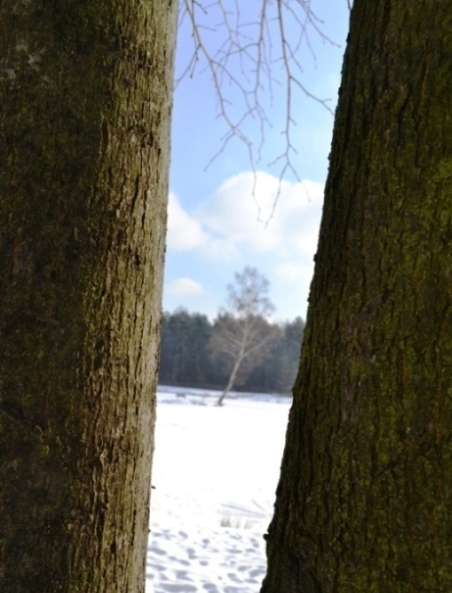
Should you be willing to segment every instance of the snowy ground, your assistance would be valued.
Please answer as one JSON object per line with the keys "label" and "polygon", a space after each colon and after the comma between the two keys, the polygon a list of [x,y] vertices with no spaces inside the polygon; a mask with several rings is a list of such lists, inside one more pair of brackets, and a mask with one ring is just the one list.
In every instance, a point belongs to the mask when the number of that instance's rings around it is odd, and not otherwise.
{"label": "snowy ground", "polygon": [[151,532],[148,548],[146,593],[190,592],[215,593],[258,593],[265,573],[265,544],[263,537],[271,518],[282,453],[290,399],[259,396],[228,400],[222,408],[215,407],[215,399],[204,392],[185,394],[180,390],[159,389],[157,415],[156,448],[154,460],[151,514]]}

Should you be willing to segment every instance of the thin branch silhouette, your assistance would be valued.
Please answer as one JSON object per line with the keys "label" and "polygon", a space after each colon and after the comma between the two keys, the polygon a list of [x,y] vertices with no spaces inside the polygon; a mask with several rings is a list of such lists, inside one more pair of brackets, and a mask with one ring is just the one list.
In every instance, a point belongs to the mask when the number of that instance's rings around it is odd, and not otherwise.
{"label": "thin branch silhouette", "polygon": [[[323,22],[316,15],[311,6],[311,0],[261,0],[256,3],[255,13],[250,17],[245,17],[238,0],[215,0],[203,2],[199,0],[183,0],[180,15],[180,24],[189,21],[193,42],[193,51],[178,77],[176,85],[187,76],[193,77],[197,71],[208,72],[213,86],[218,105],[218,117],[224,121],[226,128],[218,149],[207,164],[206,169],[224,152],[231,141],[237,139],[245,146],[252,170],[256,176],[258,164],[261,160],[268,129],[274,127],[267,103],[273,105],[276,87],[282,90],[285,99],[284,122],[281,131],[284,141],[284,149],[267,164],[271,167],[278,166],[279,186],[267,224],[274,214],[281,192],[281,183],[288,172],[300,181],[294,159],[297,153],[293,135],[296,124],[294,116],[294,102],[297,92],[315,101],[331,113],[328,100],[317,96],[303,84],[303,68],[301,60],[308,54],[311,60],[316,60],[311,39],[312,34],[325,43],[336,45],[322,30]],[[259,132],[258,137],[252,137],[246,129],[250,122],[257,124]],[[258,220],[262,214],[253,188],[253,197],[258,207]],[[237,114],[237,103],[240,99],[244,108]],[[297,36],[293,35],[293,23],[296,24]]]}

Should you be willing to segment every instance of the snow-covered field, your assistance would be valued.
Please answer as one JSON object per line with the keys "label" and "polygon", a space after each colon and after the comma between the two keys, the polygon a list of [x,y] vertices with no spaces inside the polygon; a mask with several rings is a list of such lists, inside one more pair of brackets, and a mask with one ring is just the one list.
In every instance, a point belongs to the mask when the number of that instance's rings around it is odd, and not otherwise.
{"label": "snow-covered field", "polygon": [[185,393],[181,389],[159,388],[157,414],[156,447],[154,461],[151,512],[151,528],[147,560],[147,593],[189,592],[216,593],[258,593],[266,568],[264,534],[271,518],[291,398],[260,396],[228,399],[222,408],[215,407],[215,398],[202,391]]}

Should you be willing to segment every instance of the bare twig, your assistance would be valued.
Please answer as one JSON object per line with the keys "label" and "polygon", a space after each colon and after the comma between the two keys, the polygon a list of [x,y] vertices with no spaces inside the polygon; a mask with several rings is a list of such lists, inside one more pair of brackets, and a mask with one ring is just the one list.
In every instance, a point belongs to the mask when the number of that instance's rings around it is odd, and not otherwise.
{"label": "bare twig", "polygon": [[[285,140],[283,151],[270,162],[268,166],[279,166],[279,186],[268,221],[273,216],[281,191],[281,184],[285,176],[289,173],[299,180],[293,158],[297,153],[293,139],[293,129],[296,125],[293,104],[297,91],[312,99],[329,111],[328,100],[317,97],[302,83],[303,71],[301,60],[307,50],[315,62],[310,35],[314,34],[324,42],[335,45],[322,31],[322,22],[311,9],[311,0],[263,0],[253,3],[248,2],[244,10],[238,0],[184,0],[181,9],[181,22],[188,18],[191,27],[193,43],[193,52],[176,83],[186,76],[193,76],[199,68],[209,72],[218,102],[218,115],[226,123],[226,131],[221,140],[219,149],[212,157],[207,167],[223,152],[231,141],[236,138],[245,145],[252,169],[256,174],[256,164],[261,160],[267,129],[273,125],[266,105],[269,95],[272,105],[276,86],[283,90],[285,98],[285,122],[281,130]],[[252,124],[259,126],[259,138],[252,137],[246,128]],[[242,102],[243,109],[237,117],[237,102]],[[211,25],[218,18],[214,31]],[[256,3],[256,9],[248,8]]]}

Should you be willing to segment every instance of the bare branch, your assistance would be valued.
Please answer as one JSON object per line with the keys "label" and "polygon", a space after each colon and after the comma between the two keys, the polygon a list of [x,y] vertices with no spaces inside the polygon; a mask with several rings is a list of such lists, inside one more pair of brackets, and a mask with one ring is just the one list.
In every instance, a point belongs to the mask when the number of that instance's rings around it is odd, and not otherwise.
{"label": "bare branch", "polygon": [[[188,19],[191,27],[193,43],[193,52],[179,76],[177,83],[186,76],[194,76],[198,69],[209,73],[218,103],[218,115],[225,123],[226,129],[218,150],[212,157],[207,167],[223,152],[232,140],[238,139],[246,148],[252,169],[256,174],[256,165],[261,159],[267,131],[273,125],[269,116],[268,97],[273,105],[276,89],[285,96],[284,123],[281,130],[284,141],[284,149],[267,164],[279,168],[280,185],[274,201],[271,218],[281,193],[281,181],[289,173],[299,180],[294,158],[297,153],[293,136],[295,124],[293,103],[298,91],[331,112],[327,99],[318,97],[303,84],[303,69],[301,60],[307,52],[315,62],[315,55],[311,41],[311,35],[315,35],[326,43],[337,45],[321,31],[323,23],[311,9],[311,0],[262,0],[244,5],[235,0],[213,0],[209,3],[201,0],[184,0],[181,7],[181,23]],[[236,115],[239,102],[242,106],[240,115]],[[216,22],[215,31],[212,30],[211,22]],[[259,131],[257,140],[255,136],[256,125]]]}

